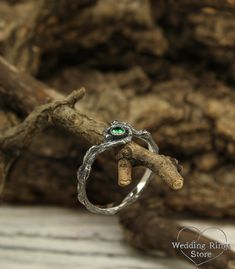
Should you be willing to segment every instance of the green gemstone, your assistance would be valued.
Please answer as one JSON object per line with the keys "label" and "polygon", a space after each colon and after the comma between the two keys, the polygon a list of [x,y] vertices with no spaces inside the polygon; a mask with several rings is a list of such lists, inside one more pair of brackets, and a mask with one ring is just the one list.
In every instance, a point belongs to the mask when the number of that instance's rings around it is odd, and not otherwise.
{"label": "green gemstone", "polygon": [[122,135],[126,132],[124,128],[120,127],[116,126],[118,127],[114,127],[111,129],[111,133],[114,135]]}

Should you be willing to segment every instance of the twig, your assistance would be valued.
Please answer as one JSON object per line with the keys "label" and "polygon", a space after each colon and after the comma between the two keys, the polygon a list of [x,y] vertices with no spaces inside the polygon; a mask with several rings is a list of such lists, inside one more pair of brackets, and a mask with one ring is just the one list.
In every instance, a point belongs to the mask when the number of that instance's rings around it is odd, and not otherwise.
{"label": "twig", "polygon": [[[47,125],[56,125],[64,128],[74,134],[83,137],[92,144],[102,143],[103,138],[102,134],[107,125],[103,122],[96,120],[89,116],[89,113],[81,113],[74,109],[74,105],[84,94],[84,90],[76,91],[71,94],[67,98],[53,90],[29,76],[18,72],[15,68],[8,64],[5,60],[0,58],[0,72],[0,82],[0,96],[7,99],[11,96],[12,103],[21,104],[19,108],[26,106],[27,109],[22,111],[27,113],[29,109],[35,106],[44,103],[47,98],[52,101],[48,104],[37,107],[22,123],[17,126],[11,128],[3,133],[0,137],[0,148],[3,150],[9,150],[15,148],[22,148],[27,146],[36,133],[41,132]],[[144,148],[133,143],[124,147],[124,151],[131,151],[127,159],[132,159],[133,165],[141,164],[149,168],[159,175],[170,186],[174,189],[179,189],[183,184],[183,179],[179,173],[174,163],[162,155],[152,154],[156,158],[149,158]],[[130,165],[125,168],[119,164],[119,183],[125,186],[131,179]],[[20,95],[17,90],[17,89],[20,89]],[[37,95],[33,94],[37,91]],[[2,76],[4,73],[4,79]]]}
{"label": "twig", "polygon": [[[1,150],[6,151],[25,148],[29,145],[35,135],[43,131],[48,125],[56,125],[66,129],[75,134],[83,137],[94,143],[98,142],[102,142],[102,134],[103,130],[106,125],[98,122],[76,111],[73,107],[76,102],[84,96],[85,91],[83,87],[82,89],[73,92],[66,98],[62,100],[52,102],[38,107],[21,123],[8,129],[0,135],[0,146]],[[183,183],[183,179],[177,170],[177,167],[165,156],[152,153],[140,146],[132,142],[126,145],[119,155],[123,157],[119,159],[119,183],[122,187],[128,185],[131,181],[131,163],[127,160],[131,159],[133,164],[138,165],[144,165],[160,176],[163,180],[167,182],[169,186],[176,190],[182,187]],[[92,121],[95,124],[91,124]]]}
{"label": "twig", "polygon": [[183,184],[183,179],[179,172],[176,165],[174,165],[170,158],[163,155],[159,155],[151,152],[135,143],[131,142],[130,142],[119,152],[117,157],[121,160],[124,158],[133,162],[134,160],[136,165],[141,165],[146,167],[150,169],[156,174],[162,178],[172,189],[177,190],[182,188]]}
{"label": "twig", "polygon": [[132,167],[131,163],[128,159],[124,158],[118,160],[118,182],[119,186],[123,187],[129,185],[131,183],[132,179]]}
{"label": "twig", "polygon": [[0,150],[6,151],[25,148],[29,145],[33,137],[37,134],[41,132],[46,127],[52,123],[51,118],[53,118],[53,115],[58,108],[65,106],[72,108],[77,101],[83,97],[85,93],[85,89],[83,88],[73,92],[65,99],[60,101],[56,101],[40,106],[30,113],[28,117],[21,123],[4,131],[0,135]]}

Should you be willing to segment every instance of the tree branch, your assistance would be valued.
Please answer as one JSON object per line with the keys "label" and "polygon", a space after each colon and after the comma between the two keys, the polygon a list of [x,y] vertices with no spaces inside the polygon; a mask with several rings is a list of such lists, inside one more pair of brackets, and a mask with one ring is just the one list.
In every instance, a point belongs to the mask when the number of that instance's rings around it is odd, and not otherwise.
{"label": "tree branch", "polygon": [[[29,76],[18,73],[16,69],[7,63],[2,59],[0,59],[0,70],[4,70],[4,79],[2,79],[0,71],[0,80],[1,81],[0,94],[3,98],[7,98],[11,97],[16,103],[20,102],[22,107],[25,103],[28,109],[34,106],[43,102],[48,98],[54,100],[49,103],[38,107],[20,124],[5,131],[0,137],[0,144],[1,150],[7,151],[16,148],[20,149],[28,146],[33,137],[39,132],[49,125],[57,125],[67,130],[76,135],[81,136],[92,144],[101,143],[103,139],[102,132],[108,125],[104,123],[89,117],[89,113],[81,113],[74,109],[75,103],[85,94],[84,89],[75,91],[68,96],[61,99],[62,95],[57,95],[55,91],[52,96],[51,89],[47,89],[45,85],[41,83]],[[151,157],[147,154],[144,148],[133,143],[125,145],[123,151],[130,152],[127,159],[130,159],[147,167],[157,174],[174,189],[178,189],[182,187],[183,183],[183,179],[179,173],[175,164],[164,156],[152,153]],[[130,169],[123,169],[119,162],[119,183],[127,182],[128,177],[130,182]],[[20,96],[16,90],[20,88]],[[40,92],[43,93],[44,98],[41,98]],[[38,95],[33,95],[36,90]],[[60,101],[54,97],[60,98]]]}
{"label": "tree branch", "polygon": [[126,158],[122,158],[118,160],[118,182],[119,186],[123,187],[129,185],[132,181],[132,166],[130,161]]}

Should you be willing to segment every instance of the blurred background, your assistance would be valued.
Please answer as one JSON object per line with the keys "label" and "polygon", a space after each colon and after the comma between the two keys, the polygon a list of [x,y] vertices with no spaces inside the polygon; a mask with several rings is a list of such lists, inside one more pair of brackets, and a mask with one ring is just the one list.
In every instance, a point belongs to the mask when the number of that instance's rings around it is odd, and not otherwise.
{"label": "blurred background", "polygon": [[[225,228],[231,243],[235,230],[232,225],[235,214],[235,76],[235,2],[231,0],[202,1],[190,0],[83,0],[79,1],[65,0],[0,0],[0,53],[3,58],[18,69],[65,95],[82,86],[86,87],[86,95],[77,106],[78,110],[106,123],[115,119],[128,122],[137,128],[150,131],[162,154],[177,158],[184,168],[182,172],[185,182],[182,191],[173,191],[156,176],[138,202],[132,206],[122,219],[134,222],[136,216],[145,219],[149,213],[153,219],[157,216],[171,221],[191,219],[201,220],[199,228],[209,221]],[[86,268],[170,268],[177,266],[192,268],[188,264],[172,259],[156,258],[133,249],[126,244],[124,239],[132,244],[132,238],[122,234],[122,227],[132,226],[123,221],[119,226],[117,217],[95,216],[83,211],[77,201],[76,186],[76,171],[90,143],[82,138],[73,136],[65,130],[50,127],[33,139],[32,144],[19,155],[9,171],[2,195],[2,207],[0,211],[0,268],[73,268],[77,267]],[[119,200],[132,187],[122,188],[117,185],[117,164],[109,153],[99,156],[94,166],[89,187],[89,196],[94,202],[103,203]],[[21,122],[31,112],[28,108],[12,103],[11,94],[3,82],[3,72],[0,76],[0,100],[0,126],[2,130]],[[40,91],[33,88],[28,98],[30,104],[31,94],[39,97]],[[148,248],[147,240],[143,246],[144,251]],[[141,173],[136,170],[136,177]]]}

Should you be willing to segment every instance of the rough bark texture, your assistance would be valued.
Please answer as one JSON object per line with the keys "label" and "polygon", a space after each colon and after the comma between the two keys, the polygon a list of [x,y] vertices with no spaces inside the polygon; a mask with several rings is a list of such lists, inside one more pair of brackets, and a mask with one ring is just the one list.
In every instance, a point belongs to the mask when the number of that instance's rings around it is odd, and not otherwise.
{"label": "rough bark texture", "polygon": [[[233,0],[199,1],[180,0],[156,1],[123,0],[119,1],[100,0],[68,1],[32,1],[28,0],[16,1],[1,1],[0,2],[0,53],[8,61],[20,70],[37,77],[41,82],[27,75],[19,74],[6,63],[0,65],[0,90],[1,98],[0,129],[5,130],[19,123],[38,106],[64,99],[73,90],[83,87],[87,89],[86,96],[75,105],[75,109],[68,106],[62,106],[63,114],[70,115],[65,122],[61,116],[60,106],[50,119],[57,127],[49,125],[34,137],[29,148],[22,151],[19,158],[17,152],[11,151],[1,157],[1,177],[12,163],[4,191],[5,202],[38,203],[53,203],[71,205],[76,205],[76,186],[75,172],[88,146],[99,141],[101,133],[96,131],[114,119],[128,121],[136,127],[150,131],[160,147],[160,153],[177,158],[184,168],[182,174],[185,180],[183,189],[177,192],[171,191],[164,182],[154,179],[142,196],[140,201],[121,214],[121,222],[126,232],[128,240],[137,247],[159,249],[166,238],[172,238],[179,227],[167,219],[170,213],[175,216],[191,214],[220,218],[235,216],[235,171],[234,167],[235,145],[235,95],[234,86],[235,4]],[[119,161],[107,155],[100,156],[94,167],[94,180],[90,185],[90,195],[93,200],[104,203],[113,199],[118,199],[135,184],[135,180],[125,188],[118,187],[116,167],[119,162],[119,176],[124,173],[122,186],[130,182],[130,172],[129,165],[133,163],[132,156],[136,157],[134,165],[147,164],[154,170],[152,160],[156,160],[160,155],[153,158],[146,153],[143,161],[135,145],[135,153],[128,157],[133,145],[129,145],[129,150],[124,150],[118,155]],[[209,268],[232,268],[233,254],[229,253],[217,260]],[[78,137],[74,120],[78,118],[78,113],[84,120],[82,130]],[[177,163],[166,157],[165,162],[169,162],[179,168]],[[143,222],[148,223],[146,230],[142,232]],[[161,249],[172,255],[166,245]],[[139,171],[133,171],[133,179],[139,175]],[[161,171],[157,165],[155,172],[161,176]],[[162,231],[161,236],[155,231],[158,227]],[[166,180],[169,174],[164,170]],[[172,179],[170,185],[174,184]]]}

